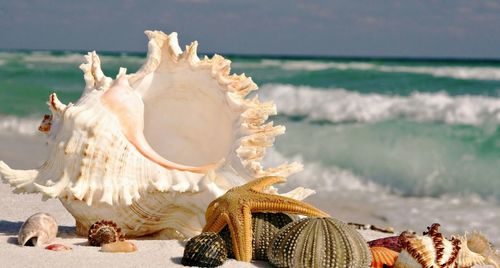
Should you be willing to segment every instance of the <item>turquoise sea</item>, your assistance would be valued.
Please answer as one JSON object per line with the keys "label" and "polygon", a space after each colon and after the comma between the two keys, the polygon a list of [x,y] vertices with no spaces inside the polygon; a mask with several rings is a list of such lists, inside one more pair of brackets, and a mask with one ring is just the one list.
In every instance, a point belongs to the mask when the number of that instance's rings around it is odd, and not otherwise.
{"label": "turquoise sea", "polygon": [[[232,72],[248,74],[260,87],[257,93],[262,100],[275,100],[279,112],[272,120],[287,127],[286,134],[277,138],[274,149],[269,151],[266,164],[297,160],[305,164],[305,171],[290,178],[290,186],[304,185],[317,190],[317,196],[334,196],[333,202],[350,202],[370,205],[374,213],[396,226],[409,226],[419,231],[437,220],[451,232],[479,229],[492,237],[496,243],[500,243],[500,130],[500,61],[373,58],[322,58],[232,55]],[[78,67],[83,60],[83,52],[25,51],[0,51],[0,132],[13,132],[22,135],[36,135],[36,129],[43,114],[48,112],[45,102],[51,92],[56,92],[63,102],[77,101],[84,86],[82,74]],[[115,77],[119,67],[126,67],[131,72],[137,70],[143,62],[145,53],[100,53],[104,74]]]}

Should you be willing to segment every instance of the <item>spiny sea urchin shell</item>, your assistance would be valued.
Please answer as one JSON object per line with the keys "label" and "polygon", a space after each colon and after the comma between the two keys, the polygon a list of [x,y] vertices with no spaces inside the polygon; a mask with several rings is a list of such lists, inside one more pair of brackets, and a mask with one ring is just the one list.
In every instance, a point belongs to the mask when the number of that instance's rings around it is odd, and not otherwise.
{"label": "spiny sea urchin shell", "polygon": [[[252,260],[267,260],[267,250],[272,239],[281,228],[293,221],[292,217],[283,213],[252,213]],[[232,238],[228,226],[226,226],[219,234],[225,242],[228,250],[228,257],[234,258],[234,254],[232,250]]]}
{"label": "spiny sea urchin shell", "polygon": [[360,234],[351,227],[341,221],[331,218],[306,218],[291,223],[282,228],[274,238],[268,250],[268,257],[270,262],[277,267],[341,267],[352,268],[369,267],[371,262],[371,254],[366,242]]}
{"label": "spiny sea urchin shell", "polygon": [[213,267],[222,265],[226,261],[227,257],[227,251],[225,243],[219,235],[213,232],[205,232],[188,240],[185,247],[183,257],[181,263],[186,266]]}
{"label": "spiny sea urchin shell", "polygon": [[121,228],[117,224],[112,221],[101,220],[95,223],[90,227],[88,235],[88,242],[90,246],[101,246],[110,243],[123,240],[123,237],[121,233]]}
{"label": "spiny sea urchin shell", "polygon": [[402,246],[402,250],[393,268],[411,268],[432,267],[447,268],[456,267],[456,261],[460,248],[460,240],[456,238],[452,238],[452,240],[448,240],[438,231],[440,224],[434,223],[431,227],[427,227],[428,231],[424,232],[423,236],[418,236],[405,231],[400,235],[399,239]]}

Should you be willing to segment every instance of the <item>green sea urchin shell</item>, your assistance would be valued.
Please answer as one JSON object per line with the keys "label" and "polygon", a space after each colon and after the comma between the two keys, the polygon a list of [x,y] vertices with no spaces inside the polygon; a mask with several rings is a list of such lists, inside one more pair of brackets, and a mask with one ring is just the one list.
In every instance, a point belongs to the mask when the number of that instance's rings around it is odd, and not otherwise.
{"label": "green sea urchin shell", "polygon": [[184,251],[183,257],[181,263],[186,266],[213,267],[222,265],[226,261],[227,257],[227,251],[225,243],[219,235],[215,233],[211,232],[207,232],[191,238],[186,244]]}
{"label": "green sea urchin shell", "polygon": [[293,222],[282,228],[274,238],[268,250],[268,257],[270,262],[277,267],[338,267],[355,268],[370,267],[371,259],[371,254],[366,242],[358,232],[346,224],[336,219],[330,218],[307,218]]}
{"label": "green sea urchin shell", "polygon": [[[252,259],[255,260],[267,260],[267,250],[272,239],[281,228],[294,220],[289,215],[281,213],[252,213],[252,220]],[[226,243],[228,251],[228,257],[234,258],[234,254],[232,250],[232,244],[231,235],[228,227],[226,226],[219,234]]]}

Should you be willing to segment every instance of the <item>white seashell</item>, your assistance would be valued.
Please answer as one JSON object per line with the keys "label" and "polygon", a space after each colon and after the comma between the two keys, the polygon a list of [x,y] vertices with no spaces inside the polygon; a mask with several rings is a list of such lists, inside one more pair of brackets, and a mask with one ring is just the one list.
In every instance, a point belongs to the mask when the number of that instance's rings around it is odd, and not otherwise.
{"label": "white seashell", "polygon": [[490,243],[481,233],[477,232],[473,232],[470,234],[466,234],[460,237],[461,244],[461,248],[458,255],[457,262],[459,268],[469,268],[475,265],[492,265],[496,268],[500,268],[500,256],[492,247]]}
{"label": "white seashell", "polygon": [[55,239],[57,235],[58,229],[58,225],[54,218],[50,215],[46,213],[38,213],[29,217],[20,228],[18,236],[18,241],[19,245],[24,246],[40,246],[51,243]]}
{"label": "white seashell", "polygon": [[399,240],[402,246],[402,250],[397,259],[393,267],[396,268],[413,268],[430,267],[451,268],[456,267],[456,261],[460,247],[460,240],[453,237],[451,241],[446,239],[442,234],[438,232],[439,224],[435,223],[430,227],[428,227],[428,231],[422,236],[418,236],[405,231],[400,235]]}
{"label": "white seashell", "polygon": [[[86,84],[82,97],[74,104],[63,105],[53,93],[48,103],[53,115],[48,133],[50,150],[49,158],[39,169],[15,170],[0,161],[0,177],[15,187],[14,192],[40,192],[47,198],[59,198],[68,211],[76,218],[77,234],[85,236],[91,224],[104,219],[116,222],[126,237],[146,235],[163,231],[169,233],[179,232],[187,238],[198,234],[205,223],[204,212],[209,202],[231,188],[254,178],[273,175],[286,177],[302,168],[299,163],[285,164],[275,168],[263,169],[261,163],[267,147],[272,146],[275,137],[284,133],[285,127],[266,123],[268,116],[277,113],[273,102],[262,103],[256,98],[246,99],[247,94],[258,88],[251,79],[244,75],[229,75],[230,61],[218,55],[200,60],[196,54],[197,42],[193,42],[183,52],[179,47],[176,33],[167,35],[159,31],[145,31],[149,39],[147,60],[135,74],[127,74],[122,67],[115,81],[103,74],[97,54],[92,52],[85,56],[87,62],[81,66]],[[291,193],[291,197],[304,198],[310,191],[300,189]]]}

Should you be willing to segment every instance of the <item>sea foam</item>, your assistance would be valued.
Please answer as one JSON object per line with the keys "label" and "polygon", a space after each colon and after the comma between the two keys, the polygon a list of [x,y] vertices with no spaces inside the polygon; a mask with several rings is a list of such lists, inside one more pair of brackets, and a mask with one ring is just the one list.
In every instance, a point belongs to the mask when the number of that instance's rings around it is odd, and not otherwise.
{"label": "sea foam", "polygon": [[274,67],[286,70],[307,71],[319,71],[331,69],[344,70],[373,71],[392,73],[405,73],[430,75],[436,77],[446,77],[455,79],[470,80],[500,80],[500,68],[483,66],[479,67],[467,66],[430,66],[420,65],[416,66],[404,65],[398,65],[378,64],[366,62],[336,62],[326,61],[298,60],[274,60],[266,59],[256,63],[248,63],[235,65],[238,67],[263,68]]}
{"label": "sea foam", "polygon": [[325,120],[333,123],[354,122],[375,122],[399,118],[403,118],[416,121],[469,125],[500,124],[500,98],[480,96],[463,95],[459,96],[451,96],[444,92],[432,93],[415,92],[408,96],[397,96],[377,94],[364,94],[340,88],[326,89],[315,88],[306,86],[297,86],[282,84],[266,84],[259,91],[259,95],[266,100],[275,100],[280,114],[290,116],[300,116],[312,120]]}

